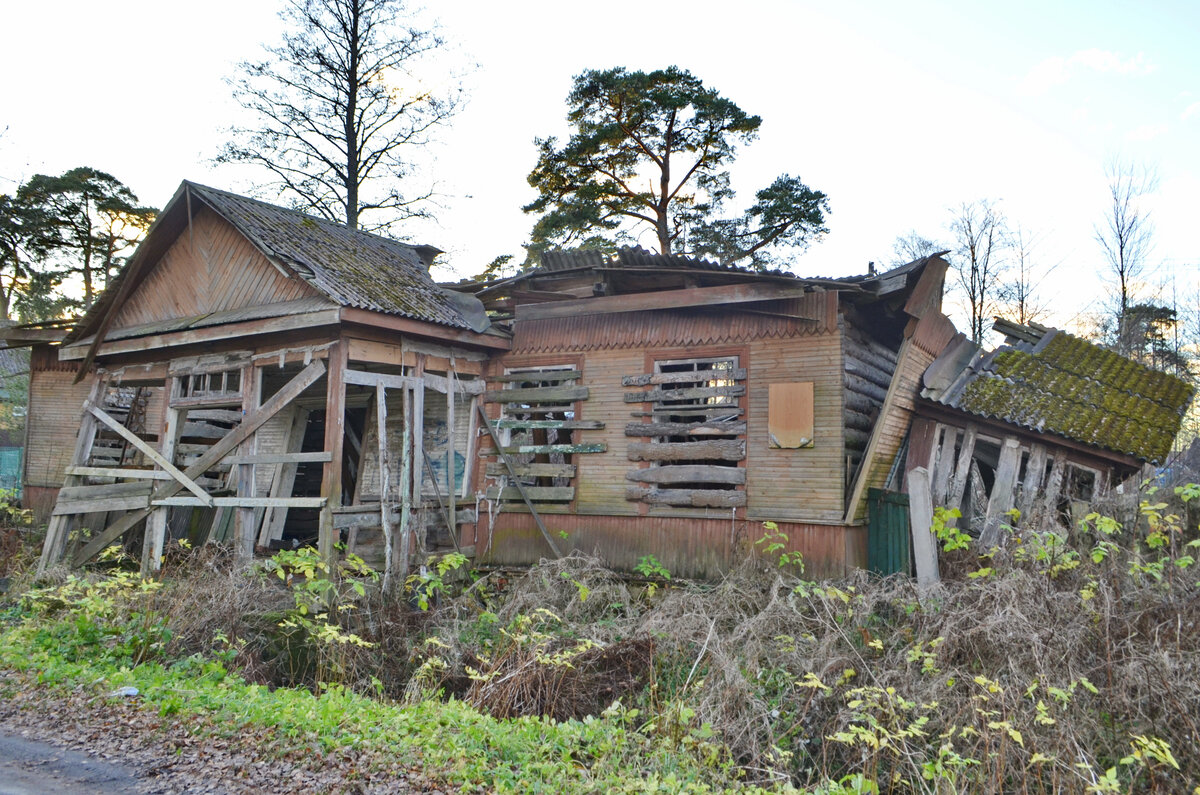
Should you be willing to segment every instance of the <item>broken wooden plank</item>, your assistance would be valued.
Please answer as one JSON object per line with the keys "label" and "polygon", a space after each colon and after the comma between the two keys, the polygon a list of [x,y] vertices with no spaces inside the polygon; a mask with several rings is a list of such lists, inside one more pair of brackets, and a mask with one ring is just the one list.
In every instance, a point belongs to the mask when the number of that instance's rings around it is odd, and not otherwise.
{"label": "broken wooden plank", "polygon": [[736,368],[732,369],[710,369],[704,370],[647,374],[632,376],[626,376],[622,378],[622,386],[640,386],[679,383],[738,380],[745,380],[747,376],[747,368]]}
{"label": "broken wooden plank", "polygon": [[[191,479],[200,476],[254,432],[324,374],[326,369],[323,361],[316,359],[270,398],[256,411],[245,417],[240,425],[215,444],[183,473]],[[127,514],[94,538],[74,558],[77,565],[88,560],[145,518],[151,509],[147,508]],[[183,489],[183,485],[174,479],[156,489],[153,495],[154,499],[162,499],[172,496]]]}
{"label": "broken wooden plank", "polygon": [[[518,477],[555,477],[570,478],[575,476],[577,467],[570,464],[532,463],[524,464],[514,463],[513,468]],[[504,463],[487,463],[486,468],[486,474],[490,477],[504,476],[510,473]]]}
{"label": "broken wooden plank", "polygon": [[165,458],[155,449],[132,432],[119,423],[104,411],[96,406],[92,406],[88,409],[96,418],[115,431],[170,475],[184,487],[202,501],[209,499],[207,492]]}
{"label": "broken wooden plank", "polygon": [[917,467],[908,474],[910,526],[918,586],[928,586],[936,583],[940,580],[936,539],[932,532],[933,514],[932,495],[928,470],[923,467]]}
{"label": "broken wooden plank", "polygon": [[530,429],[592,430],[601,430],[605,428],[605,423],[601,421],[589,420],[535,420],[513,419],[501,419],[494,422],[495,427],[502,429],[515,429],[519,430]]}
{"label": "broken wooden plank", "polygon": [[484,401],[492,403],[498,402],[567,403],[587,399],[589,394],[589,388],[585,386],[554,386],[550,387],[515,388],[484,391],[483,396]]}
{"label": "broken wooden plank", "polygon": [[97,500],[106,498],[142,495],[148,496],[153,488],[153,484],[149,482],[133,482],[125,483],[73,486],[64,487],[59,490],[58,499],[66,501],[76,501]]}
{"label": "broken wooden plank", "polygon": [[[141,571],[142,577],[148,577],[160,569],[167,535],[168,509],[159,508],[153,511],[148,518],[144,532]],[[170,461],[175,461],[175,454],[184,418],[183,410],[167,407],[164,422],[164,434],[161,452],[163,457]],[[205,479],[197,477],[197,486],[199,481]]]}
{"label": "broken wooden plank", "polygon": [[662,466],[631,470],[626,473],[626,479],[635,482],[663,484],[692,483],[716,483],[742,485],[746,483],[746,469],[741,467],[706,465],[679,465],[675,466]]}
{"label": "broken wooden plank", "polygon": [[626,499],[654,504],[689,507],[706,507],[717,508],[742,507],[747,504],[747,496],[745,491],[735,490],[677,489],[660,490],[635,486],[626,486]]}
{"label": "broken wooden plank", "polygon": [[[302,508],[323,508],[327,502],[324,497],[246,497],[231,496],[211,498],[217,508],[234,508],[245,509],[275,507]],[[199,507],[203,504],[194,497],[182,496],[176,496],[152,500],[151,504],[155,506],[178,506]]]}
{"label": "broken wooden plank", "polygon": [[550,369],[548,370],[536,370],[507,373],[488,377],[488,380],[504,382],[556,382],[578,380],[582,374],[576,370],[560,370]]}
{"label": "broken wooden plank", "polygon": [[199,420],[213,421],[231,424],[240,422],[243,416],[241,410],[215,409],[193,409],[188,411],[187,416],[188,421]]}
{"label": "broken wooden plank", "polygon": [[746,453],[745,440],[709,440],[697,442],[649,443],[637,442],[628,444],[628,459],[635,461],[666,461],[699,460],[707,459],[737,461],[744,460]]}
{"label": "broken wooden plank", "polygon": [[631,412],[630,416],[635,418],[642,417],[650,417],[659,418],[677,416],[686,416],[709,417],[713,416],[728,417],[739,417],[745,413],[743,409],[735,404],[715,404],[704,406],[661,407],[651,411]]}
{"label": "broken wooden plank", "polygon": [[[607,443],[598,443],[564,444],[533,445],[521,445],[502,448],[504,453],[508,455],[523,454],[543,454],[560,453],[564,454],[581,453],[598,453],[607,451]],[[496,455],[495,450],[489,451],[481,451],[481,455],[485,456]]]}
{"label": "broken wooden plank", "polygon": [[222,459],[222,463],[234,465],[248,464],[253,465],[314,463],[323,463],[331,461],[331,453],[327,451],[319,451],[317,452],[261,453],[230,456]]}
{"label": "broken wooden plank", "polygon": [[692,400],[705,400],[716,397],[740,397],[746,393],[746,387],[742,385],[729,385],[731,386],[700,387],[673,389],[653,389],[642,392],[625,393],[623,400],[627,403],[652,402],[659,403],[667,401]]}
{"label": "broken wooden plank", "polygon": [[[524,491],[530,500],[536,502],[565,502],[574,499],[575,487],[549,487],[523,486]],[[509,486],[489,488],[486,493],[487,498],[493,500],[523,500],[521,492],[514,484]]]}
{"label": "broken wooden plank", "polygon": [[1002,527],[1008,511],[1014,506],[1016,481],[1022,456],[1019,439],[1010,435],[1004,441],[999,457],[988,505],[984,528],[980,535],[980,547],[985,551],[1003,543]]}
{"label": "broken wooden plank", "polygon": [[746,435],[747,424],[743,421],[701,421],[694,423],[670,422],[633,423],[626,425],[625,435],[632,437],[688,436],[734,435]]}
{"label": "broken wooden plank", "polygon": [[71,476],[102,478],[115,478],[161,480],[172,480],[171,475],[165,471],[144,469],[112,467],[78,466],[71,466],[66,468],[66,475]]}
{"label": "broken wooden plank", "polygon": [[[959,453],[953,476],[950,483],[945,507],[952,509],[961,508],[970,472],[978,430],[976,425],[972,424],[967,426]],[[951,522],[957,521],[952,518]]]}
{"label": "broken wooden plank", "polygon": [[521,320],[579,317],[584,315],[644,311],[660,311],[667,308],[716,305],[764,301],[777,301],[804,296],[815,288],[807,285],[787,286],[776,284],[744,283],[711,287],[699,287],[634,294],[624,294],[519,306],[516,315]]}
{"label": "broken wooden plank", "polygon": [[70,515],[88,513],[104,513],[118,511],[129,511],[147,508],[149,504],[149,494],[130,496],[118,496],[101,499],[89,499],[76,501],[58,500],[52,512],[52,516]]}

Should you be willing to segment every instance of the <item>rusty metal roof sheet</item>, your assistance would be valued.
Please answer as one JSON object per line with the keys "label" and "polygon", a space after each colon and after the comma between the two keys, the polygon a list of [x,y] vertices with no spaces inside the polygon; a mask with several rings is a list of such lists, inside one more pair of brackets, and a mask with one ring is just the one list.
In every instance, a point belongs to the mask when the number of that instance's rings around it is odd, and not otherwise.
{"label": "rusty metal roof sheet", "polygon": [[1161,461],[1169,452],[1192,396],[1192,388],[1179,378],[1148,367],[1059,330],[1050,329],[1031,334],[1036,344],[1009,336],[1014,341],[987,354],[968,343],[950,346],[926,373],[924,397],[971,414],[995,419],[1038,432],[1045,432],[1148,461]]}

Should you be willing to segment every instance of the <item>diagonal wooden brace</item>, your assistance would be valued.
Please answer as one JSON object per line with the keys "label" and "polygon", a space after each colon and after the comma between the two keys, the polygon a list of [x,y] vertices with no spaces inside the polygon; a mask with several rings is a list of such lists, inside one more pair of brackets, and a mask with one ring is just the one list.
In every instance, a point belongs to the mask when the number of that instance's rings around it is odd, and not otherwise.
{"label": "diagonal wooden brace", "polygon": [[[245,416],[240,424],[219,440],[205,453],[182,473],[186,478],[195,479],[212,467],[322,376],[327,371],[323,360],[314,360],[257,410]],[[73,559],[76,566],[88,560],[149,515],[152,509],[148,508],[128,513],[89,542]],[[151,503],[173,496],[185,487],[178,481],[174,480],[156,489],[151,496]]]}
{"label": "diagonal wooden brace", "polygon": [[104,411],[96,406],[90,406],[89,411],[99,420],[120,435],[159,466],[173,478],[195,495],[208,507],[213,507],[212,497],[201,487],[164,457],[150,445]]}

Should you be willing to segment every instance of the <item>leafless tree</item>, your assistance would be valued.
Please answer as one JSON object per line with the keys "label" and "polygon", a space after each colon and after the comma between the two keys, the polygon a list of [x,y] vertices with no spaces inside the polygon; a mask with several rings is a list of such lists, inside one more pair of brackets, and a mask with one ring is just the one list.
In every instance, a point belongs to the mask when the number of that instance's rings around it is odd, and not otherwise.
{"label": "leafless tree", "polygon": [[1113,158],[1106,167],[1109,194],[1107,208],[1102,222],[1095,227],[1094,233],[1107,264],[1107,275],[1112,280],[1117,350],[1127,355],[1133,345],[1130,309],[1136,302],[1139,280],[1144,276],[1152,246],[1153,229],[1148,212],[1144,207],[1144,197],[1157,189],[1158,177],[1154,170],[1143,165]]}
{"label": "leafless tree", "polygon": [[431,188],[409,193],[401,190],[401,179],[412,172],[412,153],[461,106],[461,88],[436,93],[414,73],[445,43],[435,32],[412,27],[404,0],[287,0],[281,16],[288,28],[279,47],[267,48],[269,59],[240,64],[242,76],[233,83],[235,99],[257,119],[253,125],[232,128],[232,139],[217,157],[218,162],[240,162],[260,166],[275,176],[274,185],[299,207],[358,228],[361,214],[374,211],[371,229],[384,229],[405,218],[427,215]]}
{"label": "leafless tree", "polygon": [[894,267],[904,265],[926,256],[946,250],[948,247],[934,240],[920,235],[915,229],[908,233],[897,237],[893,244],[893,255],[891,263]]}
{"label": "leafless tree", "polygon": [[1008,234],[1007,246],[1011,254],[1010,277],[1001,289],[1002,297],[1007,309],[1018,323],[1025,324],[1042,321],[1049,314],[1049,306],[1040,298],[1040,289],[1045,280],[1057,267],[1057,263],[1048,267],[1040,263],[1034,253],[1040,240],[1040,235],[1031,232],[1017,223]]}
{"label": "leafless tree", "polygon": [[985,199],[962,204],[954,210],[950,228],[955,249],[953,258],[959,286],[969,312],[970,335],[976,343],[982,343],[987,320],[995,314],[1002,291],[1002,281],[1007,265],[1004,259],[1006,244],[1006,220],[994,202]]}

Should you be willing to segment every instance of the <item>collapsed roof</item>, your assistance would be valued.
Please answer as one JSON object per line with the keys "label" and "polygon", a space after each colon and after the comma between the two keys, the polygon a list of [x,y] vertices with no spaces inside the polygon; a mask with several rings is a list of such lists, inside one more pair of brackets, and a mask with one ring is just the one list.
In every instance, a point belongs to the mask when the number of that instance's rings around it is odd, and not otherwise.
{"label": "collapsed roof", "polygon": [[960,335],[925,372],[922,398],[978,417],[996,420],[1040,433],[1046,433],[1150,462],[1162,461],[1170,451],[1194,390],[1179,378],[1138,363],[1065,332],[1032,324],[1023,326],[999,320],[996,327],[1007,334],[1007,343],[988,353]]}

